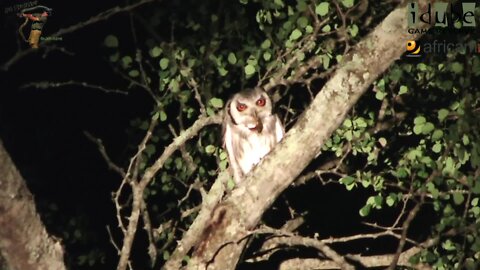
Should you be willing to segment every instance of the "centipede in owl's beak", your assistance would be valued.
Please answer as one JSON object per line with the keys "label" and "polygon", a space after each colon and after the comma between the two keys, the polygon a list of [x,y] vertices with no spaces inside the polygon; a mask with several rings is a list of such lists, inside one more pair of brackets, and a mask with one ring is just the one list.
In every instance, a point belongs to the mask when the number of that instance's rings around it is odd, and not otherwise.
{"label": "centipede in owl's beak", "polygon": [[258,118],[256,111],[254,115],[255,122],[254,124],[250,124],[247,126],[250,130],[254,131],[258,131],[256,132],[261,133],[263,129],[263,125],[262,121]]}

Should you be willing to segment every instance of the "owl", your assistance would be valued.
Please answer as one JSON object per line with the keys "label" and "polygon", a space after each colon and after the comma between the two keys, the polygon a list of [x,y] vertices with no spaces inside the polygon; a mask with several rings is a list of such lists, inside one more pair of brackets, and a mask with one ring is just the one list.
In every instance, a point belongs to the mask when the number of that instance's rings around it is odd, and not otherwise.
{"label": "owl", "polygon": [[227,152],[233,177],[237,185],[241,182],[244,177],[265,155],[269,153],[272,149],[284,136],[284,128],[277,115],[273,114],[272,101],[265,91],[261,88],[257,88],[244,90],[236,94],[226,103],[223,124],[223,145]]}

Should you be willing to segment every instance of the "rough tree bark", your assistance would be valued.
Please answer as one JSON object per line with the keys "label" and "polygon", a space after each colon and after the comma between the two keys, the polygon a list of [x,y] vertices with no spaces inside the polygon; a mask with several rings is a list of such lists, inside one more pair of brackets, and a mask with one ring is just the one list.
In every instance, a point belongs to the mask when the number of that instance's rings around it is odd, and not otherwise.
{"label": "rough tree bark", "polygon": [[0,253],[4,258],[8,268],[12,270],[59,270],[66,269],[63,259],[63,249],[59,241],[49,237],[37,212],[32,195],[28,189],[24,180],[16,168],[8,153],[0,140]]}
{"label": "rough tree bark", "polygon": [[[295,125],[276,148],[254,168],[245,181],[232,192],[231,196],[215,207],[210,215],[210,221],[201,229],[195,226],[197,241],[192,257],[187,267],[189,269],[234,269],[243,250],[247,237],[257,225],[263,214],[271,205],[281,192],[287,188],[311,161],[318,155],[323,144],[342,123],[346,115],[360,97],[381,74],[405,52],[406,41],[416,39],[421,35],[411,35],[407,33],[406,4],[403,4],[390,13],[380,24],[345,56],[343,62],[339,64],[335,73],[322,89]],[[179,254],[187,255],[189,250],[181,242],[164,268],[168,269],[180,269]],[[418,1],[422,8],[428,1]],[[428,28],[427,24],[420,27]]]}

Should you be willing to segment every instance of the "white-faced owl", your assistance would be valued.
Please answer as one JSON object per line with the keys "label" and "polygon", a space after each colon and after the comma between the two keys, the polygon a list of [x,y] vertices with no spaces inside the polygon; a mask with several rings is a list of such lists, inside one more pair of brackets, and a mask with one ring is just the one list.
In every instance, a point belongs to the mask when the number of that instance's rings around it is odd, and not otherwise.
{"label": "white-faced owl", "polygon": [[265,91],[261,88],[257,88],[244,90],[236,94],[226,103],[225,112],[225,116],[223,122],[223,144],[228,154],[230,166],[236,184],[240,183],[245,175],[267,154],[271,151],[274,146],[284,137],[284,128],[277,115],[273,114],[273,107],[271,99]]}

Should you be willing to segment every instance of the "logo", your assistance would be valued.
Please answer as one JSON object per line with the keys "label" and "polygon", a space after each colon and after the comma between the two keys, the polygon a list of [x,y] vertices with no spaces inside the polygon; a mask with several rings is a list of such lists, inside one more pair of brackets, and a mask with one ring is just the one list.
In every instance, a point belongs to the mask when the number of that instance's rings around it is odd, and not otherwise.
{"label": "logo", "polygon": [[[31,7],[22,9],[17,15],[21,18],[24,18],[24,22],[19,27],[18,31],[24,41],[28,43],[31,47],[35,49],[39,47],[40,38],[42,34],[42,30],[47,21],[47,18],[52,15],[52,9],[45,6],[38,5]],[[24,32],[24,28],[30,21],[30,31],[28,39],[25,36]]]}
{"label": "logo", "polygon": [[470,28],[476,27],[475,18],[475,14],[476,2],[467,2],[461,3],[461,9],[459,5],[453,5],[450,3],[441,2],[429,3],[419,12],[419,6],[417,2],[410,2],[407,6],[408,33],[413,34],[422,34],[428,31],[428,28],[415,28],[420,23],[428,24],[432,26],[436,29],[452,29],[452,27],[459,28],[467,27]]}
{"label": "logo", "polygon": [[475,40],[471,40],[467,42],[450,42],[446,40],[437,40],[425,41],[420,44],[413,40],[408,40],[406,46],[406,57],[420,57],[424,55],[437,54],[446,54],[450,52],[456,52],[464,54],[475,54],[480,53],[480,41]]}
{"label": "logo", "polygon": [[420,57],[421,55],[421,47],[417,42],[413,40],[408,40],[406,46],[407,53],[406,56],[409,57]]}

